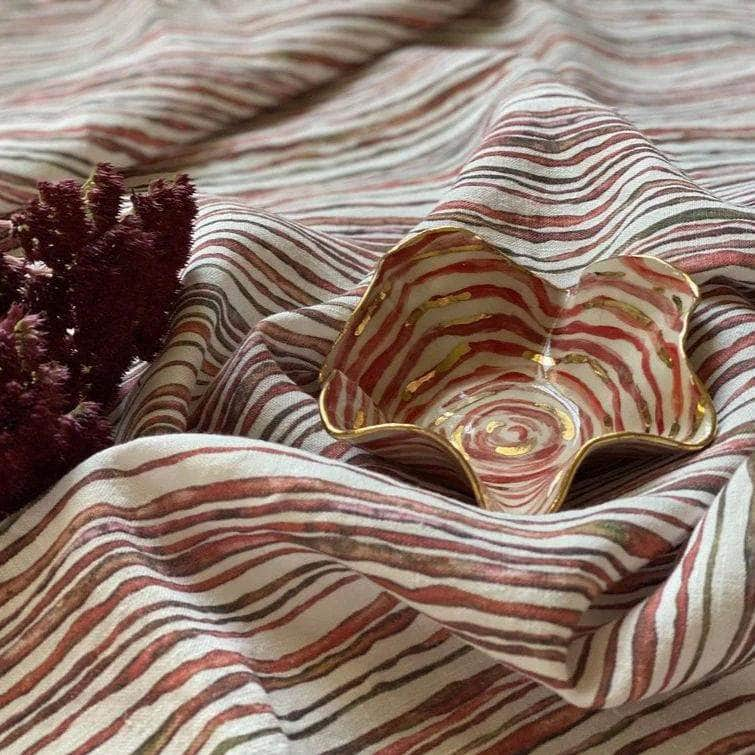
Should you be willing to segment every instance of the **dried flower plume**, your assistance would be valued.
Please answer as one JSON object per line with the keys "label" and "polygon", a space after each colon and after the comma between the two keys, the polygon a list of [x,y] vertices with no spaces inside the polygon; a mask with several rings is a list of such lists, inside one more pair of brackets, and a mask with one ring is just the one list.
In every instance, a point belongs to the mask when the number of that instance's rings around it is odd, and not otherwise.
{"label": "dried flower plume", "polygon": [[179,274],[187,260],[196,208],[193,186],[184,174],[171,183],[155,180],[144,195],[131,194],[131,213],[120,214],[126,190],[122,176],[109,164],[101,164],[83,188],[75,180],[38,184],[39,196],[11,218],[10,235],[22,253],[0,255],[0,514],[11,512],[40,492],[83,459],[108,445],[112,433],[107,417],[117,400],[121,376],[135,358],[150,360],[159,349],[179,292]]}

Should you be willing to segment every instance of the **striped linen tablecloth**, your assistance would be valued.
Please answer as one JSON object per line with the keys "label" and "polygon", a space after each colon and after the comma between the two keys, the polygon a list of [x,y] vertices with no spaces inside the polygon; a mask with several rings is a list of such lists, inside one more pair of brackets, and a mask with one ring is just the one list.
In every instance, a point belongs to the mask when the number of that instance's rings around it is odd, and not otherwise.
{"label": "striped linen tablecloth", "polygon": [[[298,0],[188,2],[7,0],[0,5],[0,216],[7,216],[35,193],[36,180],[87,176],[96,162],[110,160],[139,187],[155,176],[187,171],[198,186],[200,210],[182,296],[165,350],[148,369],[130,374],[114,446],[84,462],[18,515],[0,524],[0,753],[716,753],[755,752],[755,520],[752,455],[755,439],[755,5],[742,2],[475,2],[460,0]],[[618,254],[654,254],[686,271],[702,289],[687,339],[691,364],[709,388],[720,420],[716,440],[703,452],[608,462],[580,478],[561,513],[531,517],[490,513],[413,482],[385,463],[328,436],[317,413],[317,372],[382,253],[411,232],[444,224],[471,229],[553,284],[569,285],[589,262]]]}

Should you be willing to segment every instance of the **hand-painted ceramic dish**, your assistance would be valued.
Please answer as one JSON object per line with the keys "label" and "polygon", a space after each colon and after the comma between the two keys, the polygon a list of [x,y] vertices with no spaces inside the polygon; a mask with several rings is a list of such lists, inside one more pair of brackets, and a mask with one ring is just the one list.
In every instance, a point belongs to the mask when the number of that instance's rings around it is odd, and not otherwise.
{"label": "hand-painted ceramic dish", "polygon": [[657,258],[621,256],[598,261],[586,268],[576,286],[563,290],[551,286],[475,235],[461,229],[443,228],[423,232],[401,243],[382,259],[372,282],[325,361],[321,374],[320,410],[327,430],[334,435],[452,486],[472,489],[480,505],[489,509],[532,514],[553,511],[561,505],[578,464],[590,450],[606,444],[643,442],[678,450],[699,449],[711,440],[715,429],[715,413],[707,392],[688,364],[683,345],[688,315],[699,297],[695,284],[684,274]]}

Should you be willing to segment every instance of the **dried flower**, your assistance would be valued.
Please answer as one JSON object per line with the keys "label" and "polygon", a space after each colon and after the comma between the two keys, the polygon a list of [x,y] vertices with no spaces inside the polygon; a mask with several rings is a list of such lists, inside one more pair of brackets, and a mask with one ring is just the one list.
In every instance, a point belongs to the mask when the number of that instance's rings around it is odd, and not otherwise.
{"label": "dried flower", "polygon": [[12,511],[42,490],[80,461],[110,443],[111,429],[106,417],[117,400],[121,376],[134,358],[151,359],[159,348],[179,291],[179,274],[187,260],[196,208],[193,187],[186,176],[179,176],[173,184],[155,180],[145,195],[131,195],[132,213],[119,217],[126,190],[122,177],[109,164],[101,164],[83,188],[74,181],[39,184],[39,196],[12,218],[11,233],[24,256],[0,255],[0,314],[0,374],[0,513]]}

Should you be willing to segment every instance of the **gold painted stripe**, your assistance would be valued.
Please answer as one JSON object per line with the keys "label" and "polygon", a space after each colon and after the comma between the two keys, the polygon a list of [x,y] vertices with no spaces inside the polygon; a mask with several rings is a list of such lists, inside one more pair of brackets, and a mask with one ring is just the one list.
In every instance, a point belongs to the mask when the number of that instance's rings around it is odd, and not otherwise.
{"label": "gold painted stripe", "polygon": [[363,332],[377,309],[387,297],[392,289],[388,287],[377,294],[375,299],[370,304],[364,317],[354,331],[354,336],[357,337]]}
{"label": "gold painted stripe", "polygon": [[472,295],[470,291],[464,291],[457,294],[451,294],[443,296],[432,297],[424,302],[413,310],[408,317],[404,327],[414,324],[428,311],[448,306],[452,304],[471,299]]}
{"label": "gold painted stripe", "polygon": [[454,411],[446,411],[438,417],[433,421],[432,425],[437,427],[441,425],[454,415]]}
{"label": "gold painted stripe", "polygon": [[495,453],[507,457],[516,457],[524,455],[530,452],[533,448],[533,442],[531,441],[524,444],[497,446],[495,449]]}
{"label": "gold painted stripe", "polygon": [[644,425],[645,432],[650,432],[651,427],[652,423],[652,419],[648,405],[646,400],[641,397],[640,400],[640,412]]}
{"label": "gold painted stripe", "polygon": [[707,412],[707,406],[703,401],[699,400],[696,405],[695,410],[695,416],[693,422],[693,434],[697,432]]}
{"label": "gold painted stripe", "polygon": [[463,442],[462,437],[464,430],[460,425],[453,433],[451,437],[451,441],[455,448],[462,454],[465,459],[469,460],[469,456],[465,450],[463,446]]}
{"label": "gold painted stripe", "polygon": [[546,368],[552,367],[556,365],[557,361],[550,356],[542,353],[527,350],[522,353],[522,357],[530,360],[541,365]]}
{"label": "gold painted stripe", "polygon": [[569,364],[588,364],[594,373],[603,380],[606,381],[609,379],[606,371],[602,366],[599,361],[592,357],[582,354],[568,353],[558,361]]}
{"label": "gold painted stripe", "polygon": [[402,395],[402,400],[409,401],[422,385],[432,380],[437,376],[447,372],[465,355],[471,351],[471,346],[467,343],[463,343],[458,345],[442,360],[431,370],[419,377],[409,382],[406,386]]}
{"label": "gold painted stripe", "polygon": [[479,314],[467,317],[454,319],[443,323],[444,328],[460,325],[464,325],[482,321],[483,320],[488,319],[494,315],[486,313],[481,313]]}
{"label": "gold painted stripe", "polygon": [[631,304],[606,297],[598,297],[583,304],[585,308],[597,308],[620,311],[627,315],[641,326],[646,328],[652,326],[653,320],[638,308]]}
{"label": "gold painted stripe", "polygon": [[668,367],[672,368],[674,365],[673,359],[671,355],[665,347],[661,347],[656,351],[659,357]]}
{"label": "gold painted stripe", "polygon": [[572,440],[576,435],[576,427],[572,419],[567,412],[559,408],[547,404],[536,402],[536,406],[543,409],[553,415],[558,421],[561,428],[561,435],[564,440]]}

